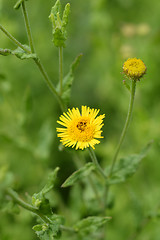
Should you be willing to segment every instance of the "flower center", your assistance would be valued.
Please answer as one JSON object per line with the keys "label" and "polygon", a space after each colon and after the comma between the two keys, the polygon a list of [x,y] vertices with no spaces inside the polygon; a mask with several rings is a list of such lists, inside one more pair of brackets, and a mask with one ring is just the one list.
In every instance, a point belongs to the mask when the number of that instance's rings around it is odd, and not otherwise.
{"label": "flower center", "polygon": [[86,129],[87,125],[87,121],[84,120],[79,122],[78,123],[76,127],[82,132]]}

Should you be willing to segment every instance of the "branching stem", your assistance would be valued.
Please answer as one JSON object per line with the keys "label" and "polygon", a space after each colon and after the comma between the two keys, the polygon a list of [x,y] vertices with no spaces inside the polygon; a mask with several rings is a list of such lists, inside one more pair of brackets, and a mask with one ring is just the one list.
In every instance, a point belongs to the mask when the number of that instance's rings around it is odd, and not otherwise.
{"label": "branching stem", "polygon": [[26,52],[30,54],[32,52],[30,51],[23,45],[15,38],[1,25],[0,24],[0,29],[11,41],[22,49]]}
{"label": "branching stem", "polygon": [[[15,203],[27,210],[39,216],[43,221],[44,222],[48,224],[52,223],[52,221],[46,216],[39,211],[40,210],[36,208],[22,200],[14,190],[10,188],[9,188],[7,189],[6,190],[6,194],[10,196]],[[70,232],[75,233],[76,233],[76,230],[73,228],[62,225],[60,225],[61,230]]]}

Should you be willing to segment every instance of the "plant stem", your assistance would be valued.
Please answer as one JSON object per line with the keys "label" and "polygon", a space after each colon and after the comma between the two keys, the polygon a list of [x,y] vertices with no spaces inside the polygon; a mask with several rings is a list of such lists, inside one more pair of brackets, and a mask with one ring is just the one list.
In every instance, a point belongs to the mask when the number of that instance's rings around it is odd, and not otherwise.
{"label": "plant stem", "polygon": [[0,30],[2,30],[5,35],[13,42],[22,49],[26,52],[30,54],[32,52],[30,51],[24,46],[16,39],[1,25],[0,26]]}
{"label": "plant stem", "polygon": [[25,21],[25,24],[28,37],[29,43],[31,50],[32,53],[35,53],[35,49],[34,48],[32,36],[31,32],[31,28],[30,27],[28,15],[25,4],[25,1],[22,1],[22,9]]}
{"label": "plant stem", "polygon": [[128,112],[125,124],[120,137],[119,142],[116,149],[112,162],[112,163],[108,177],[108,178],[111,177],[117,158],[119,151],[125,136],[131,119],[133,108],[134,100],[135,96],[136,84],[136,80],[132,80],[132,84],[131,91],[130,100]]}
{"label": "plant stem", "polygon": [[[34,61],[38,67],[42,75],[43,76],[46,83],[51,91],[56,97],[60,105],[62,111],[65,111],[65,107],[63,103],[61,98],[57,92],[52,82],[48,76],[42,64],[38,58],[35,58],[33,59]],[[0,26],[0,30],[2,30],[5,35],[13,42],[22,49],[29,54],[33,52],[30,51],[24,46],[15,38],[3,27],[2,26],[1,24]]]}
{"label": "plant stem", "polygon": [[107,176],[105,174],[103,170],[99,164],[96,156],[94,151],[93,151],[92,147],[90,147],[88,148],[90,155],[90,156],[93,162],[96,166],[97,169],[101,176],[106,180]]}
{"label": "plant stem", "polygon": [[[64,105],[60,96],[57,92],[52,82],[48,76],[42,64],[39,59],[33,59],[36,64],[38,67],[46,82],[48,86],[51,91],[56,97],[60,105],[62,111],[66,110],[65,109]],[[36,53],[34,47],[33,42],[29,20],[26,7],[25,8],[25,3],[23,0],[22,5],[22,9],[25,23],[28,39],[31,50],[32,53]]]}
{"label": "plant stem", "polygon": [[[31,212],[39,216],[43,221],[44,222],[48,224],[53,222],[47,217],[41,213],[38,209],[27,203],[23,201],[13,189],[9,188],[7,189],[6,190],[7,195],[8,195],[12,198],[14,202],[18,204],[18,205]],[[61,230],[70,232],[75,233],[76,233],[76,230],[70,227],[64,226],[65,225],[60,225]]]}
{"label": "plant stem", "polygon": [[55,88],[52,82],[48,76],[42,64],[39,59],[34,59],[34,61],[38,67],[40,71],[43,76],[46,83],[51,91],[56,97],[58,101],[61,108],[62,112],[65,111],[65,107],[61,98]]}
{"label": "plant stem", "polygon": [[63,47],[59,47],[59,76],[60,90],[60,94],[59,92],[60,96],[61,96],[63,92]]}
{"label": "plant stem", "polygon": [[45,216],[36,208],[29,204],[25,202],[21,199],[20,199],[18,195],[15,191],[10,188],[9,188],[5,190],[7,191],[6,192],[14,201],[16,203],[25,209],[37,215],[46,223],[50,223],[50,220]]}

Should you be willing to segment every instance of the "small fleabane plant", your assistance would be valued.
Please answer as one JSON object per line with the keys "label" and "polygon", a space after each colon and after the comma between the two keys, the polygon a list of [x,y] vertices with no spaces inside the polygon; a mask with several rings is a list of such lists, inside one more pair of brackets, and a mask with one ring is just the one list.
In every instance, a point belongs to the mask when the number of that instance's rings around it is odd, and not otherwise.
{"label": "small fleabane plant", "polygon": [[[77,150],[88,150],[92,161],[81,164],[81,159],[78,151],[71,152],[73,160],[76,156],[76,163],[80,161],[80,167],[67,178],[61,187],[73,187],[80,182],[83,182],[84,189],[78,189],[77,196],[83,195],[83,190],[88,188],[92,189],[94,197],[91,202],[89,208],[87,208],[88,198],[83,197],[85,204],[81,205],[81,199],[75,199],[79,202],[80,208],[76,209],[78,217],[73,223],[69,218],[69,213],[73,210],[71,204],[68,206],[59,201],[58,204],[64,206],[57,206],[57,213],[49,200],[55,201],[47,194],[52,190],[56,191],[54,187],[60,170],[58,167],[51,172],[45,185],[41,191],[32,195],[32,201],[28,202],[23,201],[15,191],[11,187],[6,168],[0,169],[0,175],[2,175],[0,187],[0,202],[5,203],[9,196],[13,203],[24,208],[37,216],[42,223],[34,226],[33,228],[40,240],[51,240],[61,238],[61,232],[68,232],[67,238],[62,238],[66,240],[71,239],[71,234],[74,234],[75,239],[99,239],[108,240],[108,229],[104,228],[105,225],[111,218],[107,216],[109,193],[110,187],[114,184],[119,184],[128,180],[136,171],[141,161],[146,155],[150,147],[151,143],[147,144],[145,148],[138,154],[124,157],[118,161],[118,155],[127,131],[132,115],[136,87],[136,83],[143,77],[146,72],[146,67],[142,60],[135,58],[129,58],[123,65],[123,71],[126,75],[132,81],[131,88],[125,84],[130,91],[130,100],[127,117],[117,146],[113,155],[113,159],[109,163],[108,158],[105,164],[105,169],[102,168],[97,159],[95,151],[95,147],[105,135],[102,136],[102,130],[105,114],[98,115],[100,110],[91,108],[86,106],[82,106],[80,111],[78,108],[68,108],[71,92],[71,88],[74,77],[74,71],[79,62],[82,55],[79,55],[71,65],[67,75],[63,78],[63,49],[66,45],[66,31],[70,10],[70,3],[66,4],[62,15],[62,8],[60,0],[57,0],[52,9],[49,17],[52,23],[53,41],[54,45],[59,48],[59,82],[56,88],[53,84],[40,61],[34,46],[25,3],[28,0],[19,0],[15,5],[15,9],[22,8],[28,39],[29,45],[24,45],[11,35],[5,28],[0,25],[0,29],[18,48],[14,50],[6,49],[0,49],[0,54],[4,56],[14,55],[20,59],[32,59],[36,64],[49,88],[58,101],[60,107],[63,113],[57,122],[63,127],[57,127],[57,134],[62,144],[66,147],[71,147]],[[97,210],[90,213],[89,209],[95,210],[95,201],[97,204]],[[81,209],[85,206],[85,214],[80,214]],[[98,234],[93,235],[95,231],[99,231]],[[66,206],[71,209],[64,210]],[[64,213],[67,212],[66,216],[61,216]],[[68,221],[71,226],[68,226]],[[86,217],[82,218],[83,215]]]}

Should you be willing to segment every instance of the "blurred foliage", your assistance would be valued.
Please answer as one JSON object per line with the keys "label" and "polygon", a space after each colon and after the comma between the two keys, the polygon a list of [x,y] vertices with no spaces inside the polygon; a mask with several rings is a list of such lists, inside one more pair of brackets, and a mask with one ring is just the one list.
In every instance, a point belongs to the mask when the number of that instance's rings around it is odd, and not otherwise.
{"label": "blurred foliage", "polygon": [[[142,163],[137,173],[129,182],[115,186],[111,190],[108,205],[108,215],[113,217],[107,227],[109,239],[132,239],[159,240],[160,230],[160,223],[158,219],[160,194],[159,189],[160,176],[159,171],[160,165],[159,161],[160,147],[160,93],[159,69],[160,61],[160,1],[156,0],[95,0],[83,1],[70,1],[71,7],[68,28],[68,37],[64,51],[64,74],[67,74],[70,65],[79,53],[83,54],[80,64],[76,70],[72,90],[70,106],[78,107],[84,104],[88,106],[101,109],[101,113],[106,113],[105,124],[103,128],[105,138],[96,148],[96,152],[102,166],[107,166],[110,162],[122,128],[124,123],[129,102],[129,94],[123,85],[122,63],[129,57],[137,57],[142,59],[147,67],[147,74],[137,85],[135,105],[132,121],[121,151],[120,157],[129,154],[139,152],[152,138],[154,142],[149,154]],[[91,190],[86,184],[79,183],[70,188],[59,188],[68,176],[76,170],[78,160],[72,156],[73,150],[59,151],[59,141],[56,136],[56,121],[61,112],[56,101],[45,84],[36,66],[31,59],[22,61],[14,56],[0,56],[0,159],[0,180],[7,168],[11,179],[14,173],[14,188],[28,200],[36,192],[41,190],[49,172],[56,167],[60,168],[54,191],[49,193],[52,209],[56,214],[60,214],[66,217],[70,226],[82,218],[95,215],[98,207]],[[52,42],[52,28],[48,17],[54,2],[41,0],[35,1],[26,1],[36,50],[54,84],[58,83],[58,53]],[[11,214],[16,211],[12,205],[9,212],[8,207],[0,211],[0,239],[4,240],[31,239],[38,239],[32,228],[37,222],[35,217],[22,208],[19,215]],[[0,23],[23,44],[28,44],[21,11],[14,11],[15,0],[0,0]],[[0,48],[15,50],[16,46],[0,31]],[[64,232],[62,239],[70,239]],[[80,157],[84,154],[88,162],[89,156],[83,152]],[[68,1],[61,0],[64,6]],[[74,234],[72,239],[77,239]],[[79,239],[89,239],[79,237]],[[9,203],[8,199],[4,200]]]}

